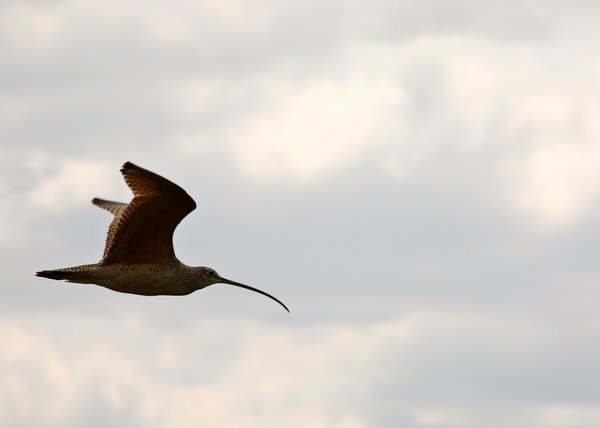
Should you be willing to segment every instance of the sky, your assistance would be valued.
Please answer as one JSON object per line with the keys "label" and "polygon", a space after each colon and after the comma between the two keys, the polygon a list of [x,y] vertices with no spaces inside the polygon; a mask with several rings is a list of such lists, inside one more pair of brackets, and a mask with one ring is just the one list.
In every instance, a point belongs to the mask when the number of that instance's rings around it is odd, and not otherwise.
{"label": "sky", "polygon": [[[0,426],[15,428],[137,427],[444,428],[587,428],[600,425],[600,267],[597,248],[600,235],[600,53],[598,46],[600,9],[594,2],[517,0],[483,3],[475,0],[261,1],[5,0],[0,3],[0,255],[2,261],[0,315]],[[287,303],[289,314],[271,300],[232,286],[215,285],[185,297],[144,297],[116,293],[97,286],[62,283],[34,277],[35,271],[98,262],[111,216],[89,203],[95,196],[127,202],[132,197],[118,170],[125,161],[135,162],[183,186],[199,205],[182,223],[173,236],[177,255],[185,264],[210,266],[224,276],[265,290]]]}

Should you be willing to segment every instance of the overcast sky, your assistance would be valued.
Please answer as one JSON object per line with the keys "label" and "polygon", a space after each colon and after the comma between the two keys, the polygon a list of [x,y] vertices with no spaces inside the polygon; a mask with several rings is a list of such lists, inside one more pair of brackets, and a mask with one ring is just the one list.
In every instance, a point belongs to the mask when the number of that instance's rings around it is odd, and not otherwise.
{"label": "overcast sky", "polygon": [[[600,132],[600,6],[588,1],[390,1],[191,1],[108,0],[103,2],[4,0],[0,4],[0,252],[2,262],[0,320],[0,426],[15,428],[145,427],[436,428],[586,428],[600,425]],[[263,289],[288,304],[290,315],[269,299],[234,287],[217,285],[185,297],[143,297],[120,294],[95,286],[62,283],[34,277],[34,271],[98,262],[111,216],[89,204],[93,196],[126,201],[131,197],[118,169],[130,160],[181,185],[199,204],[174,233],[176,253],[185,264],[211,266],[224,276]]]}

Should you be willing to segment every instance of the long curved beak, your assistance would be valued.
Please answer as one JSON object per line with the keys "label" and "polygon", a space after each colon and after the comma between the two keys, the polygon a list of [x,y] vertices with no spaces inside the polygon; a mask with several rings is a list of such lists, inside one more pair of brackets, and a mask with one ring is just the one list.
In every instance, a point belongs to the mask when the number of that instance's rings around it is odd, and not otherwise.
{"label": "long curved beak", "polygon": [[250,286],[244,284],[229,280],[225,278],[220,277],[220,283],[227,284],[243,288],[249,290],[250,290],[263,295],[275,301],[281,305],[288,312],[290,311],[289,310],[286,305],[279,300],[273,296],[265,292]]}

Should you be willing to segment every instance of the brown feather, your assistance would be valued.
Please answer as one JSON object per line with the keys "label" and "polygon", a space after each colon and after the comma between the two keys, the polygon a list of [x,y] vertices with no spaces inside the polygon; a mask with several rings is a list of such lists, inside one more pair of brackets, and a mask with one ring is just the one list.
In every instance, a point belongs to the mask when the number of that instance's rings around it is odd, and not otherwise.
{"label": "brown feather", "polygon": [[93,204],[110,212],[116,216],[126,208],[128,204],[124,203],[106,200],[98,198],[94,198],[92,201]]}
{"label": "brown feather", "polygon": [[183,218],[197,207],[195,202],[182,188],[170,181],[152,172],[128,162],[123,165],[121,171],[126,182],[134,194],[132,201],[123,209],[117,210],[115,217],[109,228],[103,257],[99,265],[107,265],[113,263],[136,264],[157,263],[166,259],[175,257],[172,240],[174,230]]}

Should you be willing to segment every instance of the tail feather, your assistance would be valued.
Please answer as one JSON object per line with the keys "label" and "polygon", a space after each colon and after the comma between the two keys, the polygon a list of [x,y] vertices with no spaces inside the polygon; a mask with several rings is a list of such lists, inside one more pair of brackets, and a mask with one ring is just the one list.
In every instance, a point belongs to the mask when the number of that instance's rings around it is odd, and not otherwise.
{"label": "tail feather", "polygon": [[66,268],[63,269],[47,270],[36,272],[36,276],[57,280],[66,280],[67,282],[78,283],[92,283],[93,279],[92,273],[96,266],[94,263],[89,265],[84,265]]}

